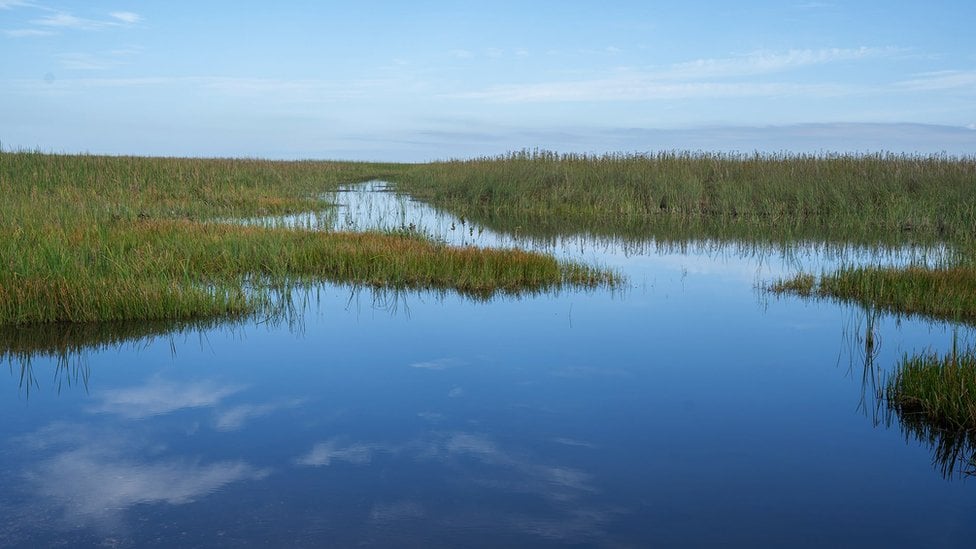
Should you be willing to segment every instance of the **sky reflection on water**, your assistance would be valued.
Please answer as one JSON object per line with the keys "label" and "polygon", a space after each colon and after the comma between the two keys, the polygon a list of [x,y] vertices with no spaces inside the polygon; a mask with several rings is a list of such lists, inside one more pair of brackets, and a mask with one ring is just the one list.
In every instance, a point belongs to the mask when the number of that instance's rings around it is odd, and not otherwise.
{"label": "sky reflection on water", "polygon": [[[294,297],[303,307],[296,322],[238,322],[141,330],[119,327],[118,336],[84,332],[74,347],[55,337],[5,335],[9,381],[3,385],[0,461],[0,510],[6,518],[0,544],[15,546],[74,545],[276,545],[471,546],[548,545],[642,546],[657,545],[924,546],[957,545],[975,535],[973,485],[957,475],[944,480],[930,446],[880,419],[868,380],[878,381],[903,353],[948,348],[955,330],[966,339],[969,329],[875,315],[835,304],[765,296],[754,284],[797,265],[795,257],[735,253],[723,248],[620,250],[615,243],[569,243],[555,252],[620,268],[632,282],[627,291],[568,291],[479,302],[448,293],[387,293],[325,285]],[[30,337],[41,343],[30,362],[31,391],[20,380]],[[835,261],[810,250],[800,255],[804,264]],[[870,324],[877,342],[866,359],[863,335]],[[79,384],[57,384],[71,364]]]}

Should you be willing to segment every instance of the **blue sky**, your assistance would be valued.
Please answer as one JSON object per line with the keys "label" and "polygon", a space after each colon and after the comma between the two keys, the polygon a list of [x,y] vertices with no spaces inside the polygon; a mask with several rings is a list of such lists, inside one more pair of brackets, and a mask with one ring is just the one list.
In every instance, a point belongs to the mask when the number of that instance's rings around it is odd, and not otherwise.
{"label": "blue sky", "polygon": [[534,147],[577,152],[642,151],[669,149],[740,151],[870,151],[976,153],[976,2],[820,2],[816,1],[664,2],[227,2],[69,2],[0,0],[0,145],[5,149],[38,148],[45,151],[159,155],[408,160],[477,156]]}

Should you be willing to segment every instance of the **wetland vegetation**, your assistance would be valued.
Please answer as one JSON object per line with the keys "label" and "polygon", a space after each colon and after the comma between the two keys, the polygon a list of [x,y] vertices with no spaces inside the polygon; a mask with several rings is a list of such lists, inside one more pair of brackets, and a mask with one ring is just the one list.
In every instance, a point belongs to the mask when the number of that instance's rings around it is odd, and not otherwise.
{"label": "wetland vegetation", "polygon": [[[381,178],[391,181],[398,190],[502,233],[544,237],[577,233],[678,243],[699,240],[785,244],[798,241],[891,248],[944,249],[937,265],[915,263],[899,267],[852,265],[818,275],[802,272],[767,286],[771,291],[857,302],[866,308],[968,322],[976,321],[976,159],[968,157],[884,155],[809,155],[680,153],[587,155],[524,151],[499,157],[415,164],[116,157],[0,152],[0,184],[5,196],[0,224],[0,324],[71,323],[129,320],[173,320],[242,315],[272,310],[293,285],[325,280],[378,287],[451,289],[480,299],[498,292],[537,292],[568,285],[588,287],[620,285],[621,277],[610,270],[520,250],[450,246],[410,229],[360,233],[235,223],[230,220],[328,210],[324,195],[344,184]],[[888,398],[900,408],[922,405],[932,394],[956,403],[976,401],[970,393],[949,394],[962,386],[949,382],[917,397],[906,380],[927,368],[935,378],[948,372],[944,358],[926,354],[907,360],[889,387]],[[976,429],[976,416],[965,416],[957,422]],[[953,365],[974,352],[953,353]]]}
{"label": "wetland vegetation", "polygon": [[[630,214],[600,205],[574,220],[570,202],[544,227],[503,204],[529,192],[430,207],[420,181],[456,163],[410,165],[129,158],[4,153],[1,251],[4,300],[15,294],[35,316],[64,320],[0,325],[0,360],[11,372],[6,409],[2,508],[43,517],[2,538],[80,545],[106,514],[114,524],[135,524],[132,545],[166,537],[173,524],[202,538],[218,526],[242,540],[287,539],[334,519],[344,532],[394,532],[396,540],[421,539],[434,529],[503,532],[492,544],[548,540],[597,546],[604,533],[640,546],[649,525],[687,534],[680,517],[726,517],[745,532],[766,529],[769,505],[783,506],[784,532],[820,531],[824,520],[862,532],[864,507],[913,530],[972,505],[971,487],[957,481],[976,472],[971,355],[965,289],[970,251],[965,231],[946,224],[940,231],[919,215],[910,229],[894,214],[889,222],[748,213],[660,208]],[[598,197],[589,186],[619,193],[615,163],[649,175],[680,159],[548,157],[458,162],[457,176],[473,180],[512,161],[529,171],[564,171],[578,189],[559,189],[547,199],[554,205],[562,192]],[[924,292],[941,294],[949,312],[898,308],[882,297],[897,284],[882,278],[861,280],[873,298],[822,292],[831,277],[858,270],[957,278]],[[966,172],[968,159],[930,159],[941,173]],[[65,532],[45,539],[58,512],[67,515]],[[726,157],[729,174],[740,173],[734,185],[750,185],[742,167]],[[114,314],[159,320],[80,322]],[[201,480],[182,495],[167,490],[189,478]],[[790,287],[774,295],[763,286],[779,278]],[[764,160],[786,177],[788,158]],[[686,154],[689,174],[708,162]],[[204,528],[181,527],[196,517],[206,517]],[[788,203],[785,190],[762,208]],[[236,307],[212,307],[217,294]],[[470,526],[471,517],[488,517],[489,524]],[[834,368],[849,354],[852,368]],[[498,188],[519,185],[501,177]]]}
{"label": "wetland vegetation", "polygon": [[273,292],[304,281],[325,280],[386,287],[449,288],[480,298],[496,292],[534,292],[569,284],[587,286],[616,283],[614,274],[598,268],[562,262],[541,254],[519,251],[448,247],[408,231],[395,234],[327,232],[230,224],[227,219],[292,213],[327,208],[320,196],[340,184],[390,175],[396,167],[381,164],[46,155],[29,153],[0,153],[0,186],[5,194],[0,223],[0,324],[175,319],[242,314],[268,306]]}
{"label": "wetland vegetation", "polygon": [[976,229],[976,159],[941,156],[733,154],[665,152],[655,154],[565,155],[542,151],[524,151],[500,157],[421,164],[395,176],[399,188],[417,198],[500,230],[519,230],[531,234],[579,232],[609,235],[650,235],[666,239],[714,238],[778,242],[801,240],[847,242],[874,245],[897,245],[969,240]]}

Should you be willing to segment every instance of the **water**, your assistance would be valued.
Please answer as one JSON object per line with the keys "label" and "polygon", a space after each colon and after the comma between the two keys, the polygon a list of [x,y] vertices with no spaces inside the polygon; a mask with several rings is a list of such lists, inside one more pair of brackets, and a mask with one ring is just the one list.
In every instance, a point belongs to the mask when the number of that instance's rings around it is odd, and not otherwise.
{"label": "water", "polygon": [[[391,193],[343,192],[338,214],[272,221],[321,228],[411,228],[457,243],[533,247],[618,269],[631,281],[626,290],[572,291],[478,302],[449,293],[376,293],[325,284],[295,298],[301,311],[293,318],[223,323],[61,328],[2,333],[10,376],[2,386],[0,440],[0,545],[19,546],[525,546],[960,546],[976,536],[974,485],[957,469],[947,476],[933,446],[907,435],[878,405],[874,390],[902,353],[948,348],[953,336],[972,338],[965,327],[872,315],[841,304],[765,296],[755,285],[772,277],[852,259],[900,263],[920,252],[905,250],[882,255],[809,246],[787,251],[699,242],[685,247],[576,238],[531,242],[448,217]],[[875,334],[875,348],[864,347],[869,325]]]}

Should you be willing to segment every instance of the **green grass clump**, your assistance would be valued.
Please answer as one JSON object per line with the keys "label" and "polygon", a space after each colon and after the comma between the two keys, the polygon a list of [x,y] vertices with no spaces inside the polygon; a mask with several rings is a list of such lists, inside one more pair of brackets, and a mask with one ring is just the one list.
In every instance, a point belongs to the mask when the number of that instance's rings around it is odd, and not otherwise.
{"label": "green grass clump", "polygon": [[771,284],[767,289],[779,293],[793,293],[805,296],[829,297],[858,303],[866,307],[909,315],[918,314],[947,320],[976,322],[976,268],[965,264],[953,266],[932,268],[913,266],[903,268],[887,267],[845,267],[834,272],[822,274],[818,282],[810,274],[800,274]]}
{"label": "green grass clump", "polygon": [[943,356],[933,352],[903,359],[894,375],[889,379],[886,389],[886,399],[902,419],[910,417],[923,420],[931,426],[952,431],[963,429],[976,431],[976,350],[968,348],[960,352],[955,350]]}
{"label": "green grass clump", "polygon": [[319,197],[341,184],[394,175],[401,167],[381,164],[76,156],[0,152],[0,187],[5,195],[0,214],[0,324],[178,319],[244,314],[269,306],[272,290],[293,284],[327,280],[344,283],[401,288],[453,289],[480,298],[499,292],[540,291],[566,284],[593,286],[618,282],[613,273],[522,251],[448,247],[413,235],[334,233],[230,224],[219,220],[306,211],[328,207]]}
{"label": "green grass clump", "polygon": [[806,296],[814,295],[816,287],[816,277],[809,274],[801,273],[789,278],[778,280],[768,285],[767,289],[775,293],[792,293],[797,295]]}

